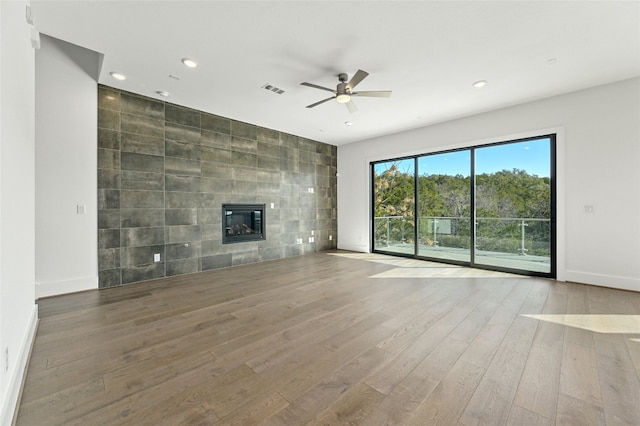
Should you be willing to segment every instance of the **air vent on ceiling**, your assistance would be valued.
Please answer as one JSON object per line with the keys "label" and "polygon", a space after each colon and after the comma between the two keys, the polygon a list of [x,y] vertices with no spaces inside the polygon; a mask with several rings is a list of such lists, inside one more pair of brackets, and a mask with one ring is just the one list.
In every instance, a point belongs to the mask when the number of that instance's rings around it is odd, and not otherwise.
{"label": "air vent on ceiling", "polygon": [[280,95],[281,93],[282,95],[285,91],[268,83],[267,83],[261,87],[263,88],[270,91]]}

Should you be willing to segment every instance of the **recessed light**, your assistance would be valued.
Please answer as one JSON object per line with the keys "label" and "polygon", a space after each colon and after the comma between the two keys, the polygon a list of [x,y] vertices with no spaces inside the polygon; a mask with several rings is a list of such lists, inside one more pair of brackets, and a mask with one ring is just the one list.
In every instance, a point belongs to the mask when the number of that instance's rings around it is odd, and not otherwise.
{"label": "recessed light", "polygon": [[159,90],[155,92],[157,94],[164,97],[168,97],[170,94],[170,93],[166,91]]}
{"label": "recessed light", "polygon": [[487,81],[485,80],[480,80],[473,83],[472,86],[476,88],[480,88],[484,87],[487,83]]}
{"label": "recessed light", "polygon": [[194,68],[198,66],[198,64],[195,60],[188,58],[183,58],[182,61],[182,63],[186,66],[190,68]]}
{"label": "recessed light", "polygon": [[126,76],[120,73],[116,72],[110,72],[110,75],[115,79],[122,81],[122,80],[126,80]]}

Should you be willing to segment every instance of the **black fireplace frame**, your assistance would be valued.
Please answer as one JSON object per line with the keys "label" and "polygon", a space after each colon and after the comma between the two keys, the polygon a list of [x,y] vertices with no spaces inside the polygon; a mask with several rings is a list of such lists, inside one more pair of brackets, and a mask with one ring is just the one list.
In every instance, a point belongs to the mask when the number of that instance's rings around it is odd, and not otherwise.
{"label": "black fireplace frame", "polygon": [[[222,204],[222,244],[231,244],[245,242],[266,240],[266,213],[265,204]],[[241,212],[247,214],[255,215],[255,212],[260,211],[260,217],[256,219],[255,216],[251,216],[253,221],[258,220],[260,223],[260,232],[257,232],[245,234],[229,234],[227,227],[227,212],[234,212],[232,211]]]}

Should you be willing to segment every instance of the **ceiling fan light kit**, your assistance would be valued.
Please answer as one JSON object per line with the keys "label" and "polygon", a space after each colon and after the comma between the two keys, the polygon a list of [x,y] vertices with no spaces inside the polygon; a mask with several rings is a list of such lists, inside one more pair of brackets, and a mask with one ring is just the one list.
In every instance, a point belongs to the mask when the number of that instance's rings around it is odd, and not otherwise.
{"label": "ceiling fan light kit", "polygon": [[333,99],[335,99],[338,103],[345,104],[350,114],[358,110],[352,100],[352,96],[375,97],[390,97],[392,92],[390,91],[366,91],[356,92],[352,90],[370,74],[362,70],[358,70],[354,76],[348,82],[348,75],[345,73],[338,74],[338,78],[340,82],[337,86],[335,90],[329,88],[306,82],[301,83],[301,85],[327,91],[334,93],[335,95],[309,105],[305,108],[312,108]]}
{"label": "ceiling fan light kit", "polygon": [[346,103],[350,101],[351,100],[351,96],[348,94],[344,93],[342,94],[338,94],[336,97],[336,101],[339,103]]}

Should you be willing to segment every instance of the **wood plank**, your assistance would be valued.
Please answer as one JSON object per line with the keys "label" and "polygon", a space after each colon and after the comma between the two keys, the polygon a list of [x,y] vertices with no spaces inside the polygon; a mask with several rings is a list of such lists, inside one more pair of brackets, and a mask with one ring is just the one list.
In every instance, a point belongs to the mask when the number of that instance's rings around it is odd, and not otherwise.
{"label": "wood plank", "polygon": [[[443,341],[430,353],[396,386],[390,391],[388,395],[370,415],[366,420],[365,424],[378,425],[404,425],[448,373],[469,345],[465,342],[449,337]],[[369,383],[369,378],[364,380]],[[383,370],[390,368],[386,366]]]}
{"label": "wood plank", "polygon": [[331,374],[324,380],[305,393],[295,398],[289,397],[290,405],[267,420],[266,424],[282,424],[287,425],[310,423],[318,412],[323,412],[344,394],[355,388],[358,383],[367,373],[376,368],[390,358],[391,354],[376,347],[372,348],[348,364]]}
{"label": "wood plank", "polygon": [[[485,375],[475,391],[460,420],[464,425],[481,424],[504,424],[509,416],[511,406],[517,390],[539,321],[522,316],[518,316],[513,322],[504,339],[488,367]],[[536,287],[532,287],[520,309],[520,314],[535,314],[542,311],[547,298],[548,288],[545,284]]]}
{"label": "wood plank", "polygon": [[558,399],[558,410],[556,418],[556,425],[565,425],[569,426],[578,425],[606,425],[604,414],[602,407],[590,403],[584,400],[571,397],[561,392]]}
{"label": "wood plank", "polygon": [[[401,352],[395,348],[391,352],[398,355],[384,368],[379,370],[376,374],[366,379],[366,383],[381,393],[387,395],[423,360],[468,316],[483,299],[486,294],[482,292],[473,292],[463,299],[453,308],[446,304],[440,304],[446,306],[446,310],[432,309],[439,314],[434,318],[438,318],[437,322],[433,323],[434,319],[429,317],[425,324],[419,328],[429,327],[419,335],[404,343]],[[388,339],[377,346],[388,351]]]}
{"label": "wood plank", "polygon": [[[129,424],[188,425],[267,424],[350,424],[379,425],[435,424],[640,424],[637,407],[640,396],[640,332],[616,333],[615,317],[640,314],[640,293],[593,287],[373,254],[337,251],[157,280],[101,291],[92,291],[38,300],[40,319],[16,425],[64,424],[68,425]],[[587,321],[579,322],[546,321],[545,315],[586,314]],[[592,324],[608,324],[610,328],[589,329]],[[619,315],[604,322],[597,315]]]}
{"label": "wood plank", "polygon": [[600,381],[595,352],[592,348],[573,343],[565,342],[562,359],[560,382],[560,391],[565,394],[573,398],[582,400],[596,406],[602,407],[602,399],[600,387]]}
{"label": "wood plank", "polygon": [[[590,314],[587,298],[587,286],[579,284],[575,284],[568,288],[566,314]],[[575,327],[567,327],[565,330],[565,343],[574,343],[586,347],[593,347],[593,334],[591,331]]]}
{"label": "wood plank", "polygon": [[448,425],[457,424],[469,400],[470,400],[485,372],[484,369],[475,365],[462,360],[458,360],[447,374],[426,399],[414,412],[406,425],[425,425],[429,424],[438,425]]}
{"label": "wood plank", "polygon": [[[548,420],[554,421],[557,410],[557,402],[559,390],[560,375],[565,326],[545,321],[539,321],[519,385],[514,400],[514,405],[523,408],[526,412],[518,411],[522,419],[528,418],[528,413],[535,413]],[[542,314],[553,314],[566,311],[567,299],[566,292],[564,288],[559,291],[551,287]]]}
{"label": "wood plank", "polygon": [[274,390],[270,390],[265,396],[259,398],[246,409],[241,408],[220,419],[220,424],[231,425],[255,425],[268,418],[274,414],[286,408],[290,404],[285,399]]}
{"label": "wood plank", "polygon": [[599,339],[594,340],[595,344],[598,375],[605,417],[607,424],[621,424],[640,425],[640,383],[622,336],[616,335],[614,341],[606,341]]}
{"label": "wood plank", "polygon": [[[633,362],[633,345],[629,351],[629,343],[633,334],[627,334],[599,332],[594,334],[594,346],[597,364],[599,381],[605,417],[607,424],[640,424],[640,381]],[[625,291],[600,288],[587,289],[588,304],[591,312],[600,313],[616,312],[620,321],[628,317],[638,317],[638,311],[632,301],[635,294]],[[602,321],[603,325],[609,325],[616,329],[616,320]],[[640,332],[640,327],[637,331],[636,337]],[[639,350],[640,343],[635,349]]]}
{"label": "wood plank", "polygon": [[487,374],[478,385],[469,403],[465,408],[460,420],[464,425],[489,424],[504,424],[509,414],[511,406],[527,357],[535,329],[533,321],[518,317],[514,322],[498,351],[486,370]]}
{"label": "wood plank", "polygon": [[[534,412],[528,410],[516,404],[513,404],[506,423],[511,426],[553,426],[555,422]],[[555,412],[554,417],[555,419]]]}
{"label": "wood plank", "polygon": [[358,383],[352,390],[348,392],[341,398],[309,422],[310,425],[323,425],[360,424],[385,397],[374,389],[363,383]]}

